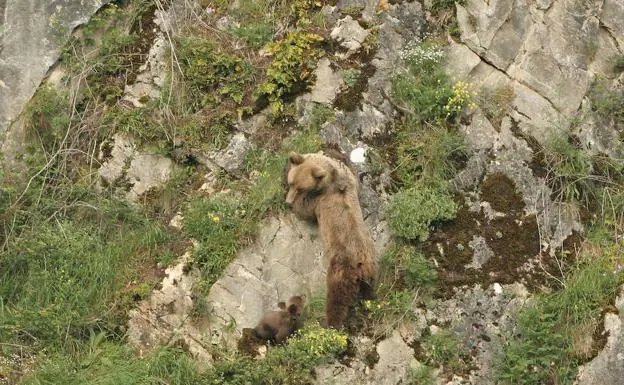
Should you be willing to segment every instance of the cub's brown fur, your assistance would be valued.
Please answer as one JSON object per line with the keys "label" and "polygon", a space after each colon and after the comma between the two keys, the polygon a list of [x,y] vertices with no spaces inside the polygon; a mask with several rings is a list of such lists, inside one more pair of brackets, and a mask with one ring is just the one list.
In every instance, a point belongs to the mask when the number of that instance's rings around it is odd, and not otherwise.
{"label": "cub's brown fur", "polygon": [[[293,165],[288,174],[289,191],[286,202],[293,206],[293,210],[302,210],[304,214],[316,216],[324,245],[324,256],[328,262],[326,315],[328,327],[342,328],[350,307],[358,295],[368,298],[372,297],[377,267],[373,241],[369,230],[364,222],[357,194],[357,178],[347,167],[332,159],[320,154],[304,154],[290,153],[290,161]],[[312,200],[300,202],[301,198],[311,193],[315,194]]]}
{"label": "cub's brown fur", "polygon": [[299,321],[305,302],[305,296],[294,296],[289,299],[287,303],[281,302],[278,303],[279,311],[272,311],[265,314],[260,321],[257,326],[253,329],[253,333],[256,338],[277,343],[281,343],[299,327]]}

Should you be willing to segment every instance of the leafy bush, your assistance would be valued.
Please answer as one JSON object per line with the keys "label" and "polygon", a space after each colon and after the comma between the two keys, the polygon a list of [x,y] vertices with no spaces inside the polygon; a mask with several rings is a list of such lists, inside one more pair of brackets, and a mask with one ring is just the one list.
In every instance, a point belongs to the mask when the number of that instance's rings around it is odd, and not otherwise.
{"label": "leafy bush", "polygon": [[398,236],[409,239],[418,239],[422,241],[428,239],[430,225],[437,221],[449,220],[454,218],[457,210],[457,206],[452,197],[446,190],[438,188],[420,187],[422,188],[412,188],[401,191],[392,196],[386,209],[386,213],[391,231]]}
{"label": "leafy bush", "polygon": [[189,105],[195,111],[207,108],[212,108],[226,102],[231,101],[240,106],[249,86],[252,75],[252,66],[240,57],[219,52],[211,40],[199,37],[182,37],[176,40],[176,55],[182,71]]}
{"label": "leafy bush", "polygon": [[417,123],[443,121],[455,117],[445,107],[453,94],[451,84],[443,68],[443,52],[433,44],[427,42],[420,44],[410,44],[400,53],[405,66],[399,70],[392,79],[392,94],[405,108],[413,113],[409,117]]}
{"label": "leafy bush", "polygon": [[317,59],[321,56],[322,52],[317,46],[318,42],[322,41],[322,37],[313,33],[295,31],[289,33],[281,40],[270,44],[267,48],[267,52],[273,55],[273,59],[266,72],[266,79],[256,91],[256,97],[266,96],[270,102],[273,113],[277,114],[283,110],[284,106],[283,98],[293,92],[297,86],[305,86],[307,82],[311,80]]}
{"label": "leafy bush", "polygon": [[354,87],[358,80],[361,75],[361,71],[357,69],[348,69],[341,72],[342,78],[347,86],[351,88]]}
{"label": "leafy bush", "polygon": [[467,367],[469,359],[468,354],[462,346],[458,336],[449,330],[441,329],[435,333],[424,337],[422,343],[422,348],[428,359],[428,364],[435,366],[443,366],[452,371]]}

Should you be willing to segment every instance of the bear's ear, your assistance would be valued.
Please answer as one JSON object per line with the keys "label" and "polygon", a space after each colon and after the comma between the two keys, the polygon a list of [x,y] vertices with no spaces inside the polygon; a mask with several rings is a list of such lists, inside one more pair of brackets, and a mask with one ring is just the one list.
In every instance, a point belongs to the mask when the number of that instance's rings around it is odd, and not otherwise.
{"label": "bear's ear", "polygon": [[302,155],[296,152],[292,151],[289,154],[289,160],[292,164],[297,165],[303,163],[304,159]]}
{"label": "bear's ear", "polygon": [[318,180],[320,181],[321,180],[327,175],[327,172],[318,166],[315,166],[311,171],[313,177]]}
{"label": "bear's ear", "polygon": [[288,312],[293,315],[297,315],[298,311],[297,306],[295,304],[291,304],[288,308]]}
{"label": "bear's ear", "polygon": [[282,302],[278,302],[278,308],[284,310],[286,310],[286,306],[285,302],[281,301]]}

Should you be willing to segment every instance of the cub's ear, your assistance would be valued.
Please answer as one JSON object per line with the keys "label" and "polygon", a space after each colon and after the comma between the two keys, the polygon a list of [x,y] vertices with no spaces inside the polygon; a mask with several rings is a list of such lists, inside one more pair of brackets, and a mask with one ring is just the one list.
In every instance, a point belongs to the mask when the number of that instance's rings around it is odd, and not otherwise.
{"label": "cub's ear", "polygon": [[278,302],[278,308],[283,309],[281,310],[286,310],[286,306],[285,302]]}
{"label": "cub's ear", "polygon": [[289,160],[292,164],[297,165],[303,163],[304,159],[302,155],[296,152],[292,151],[289,154]]}
{"label": "cub's ear", "polygon": [[321,180],[327,175],[327,172],[318,166],[315,166],[311,171],[313,177],[318,180],[320,181]]}
{"label": "cub's ear", "polygon": [[297,315],[298,311],[297,306],[295,304],[291,304],[288,308],[288,312],[293,315]]}
{"label": "cub's ear", "polygon": [[344,176],[340,178],[338,175],[338,171],[335,169],[332,170],[332,175],[333,181],[335,188],[341,193],[345,193],[348,188],[349,183],[348,178]]}

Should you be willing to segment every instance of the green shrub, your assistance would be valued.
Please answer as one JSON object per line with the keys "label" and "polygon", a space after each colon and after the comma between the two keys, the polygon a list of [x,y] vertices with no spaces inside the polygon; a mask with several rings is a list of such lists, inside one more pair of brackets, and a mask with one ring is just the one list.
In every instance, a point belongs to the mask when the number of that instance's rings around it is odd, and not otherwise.
{"label": "green shrub", "polygon": [[256,98],[264,96],[268,98],[274,115],[280,112],[285,108],[283,98],[294,92],[296,87],[304,88],[311,79],[317,60],[323,52],[316,46],[318,42],[322,41],[322,37],[313,33],[295,31],[289,33],[281,40],[270,44],[267,48],[267,52],[273,55],[273,59],[266,72],[266,79],[256,91]]}
{"label": "green shrub", "polygon": [[354,87],[358,80],[361,75],[361,71],[357,69],[349,69],[341,71],[342,78],[347,86],[351,88]]}
{"label": "green shrub", "polygon": [[264,22],[252,22],[243,24],[239,27],[231,30],[230,33],[233,35],[243,39],[252,47],[258,49],[262,47],[269,42],[270,42],[273,35],[273,27],[271,24]]}
{"label": "green shrub", "polygon": [[427,356],[429,365],[437,366],[441,365],[452,372],[466,367],[469,361],[469,357],[466,350],[462,345],[457,335],[450,330],[440,329],[435,334],[431,334],[423,338],[421,344],[423,350]]}
{"label": "green shrub", "polygon": [[200,37],[181,37],[176,40],[176,56],[183,74],[188,104],[195,111],[207,108],[215,108],[221,103],[233,102],[237,105],[241,105],[250,84],[253,71],[251,65],[241,58],[236,56],[220,52],[211,40]]}
{"label": "green shrub", "polygon": [[407,288],[414,289],[434,286],[437,280],[437,272],[433,263],[428,260],[420,253],[415,250],[415,248],[407,244],[395,243],[389,247],[382,257],[382,276],[392,275],[389,277],[385,277],[384,281],[389,281],[394,284],[396,280],[402,280]]}
{"label": "green shrub", "polygon": [[392,234],[408,239],[418,239],[422,241],[427,240],[429,233],[429,228],[433,222],[449,220],[454,218],[457,210],[457,206],[453,200],[453,198],[445,189],[437,188],[421,187],[423,188],[412,188],[401,191],[391,197],[390,201],[386,209],[386,214]]}
{"label": "green shrub", "polygon": [[392,80],[392,95],[407,109],[413,113],[409,117],[417,123],[443,121],[453,117],[445,108],[452,95],[452,86],[443,68],[443,52],[432,43],[427,42],[420,44],[409,44],[403,51],[401,56],[405,65],[394,76]]}

